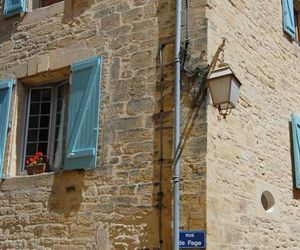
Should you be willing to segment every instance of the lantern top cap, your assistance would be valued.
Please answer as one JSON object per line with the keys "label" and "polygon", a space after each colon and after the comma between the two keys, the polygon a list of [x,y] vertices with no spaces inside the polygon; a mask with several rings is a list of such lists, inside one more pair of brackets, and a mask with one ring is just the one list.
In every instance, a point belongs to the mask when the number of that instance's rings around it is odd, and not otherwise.
{"label": "lantern top cap", "polygon": [[236,81],[240,84],[238,85],[242,85],[240,81],[238,79],[234,73],[231,69],[230,67],[223,67],[212,71],[210,75],[207,79],[209,81],[213,79],[219,78],[221,77],[225,77],[230,75],[236,79]]}

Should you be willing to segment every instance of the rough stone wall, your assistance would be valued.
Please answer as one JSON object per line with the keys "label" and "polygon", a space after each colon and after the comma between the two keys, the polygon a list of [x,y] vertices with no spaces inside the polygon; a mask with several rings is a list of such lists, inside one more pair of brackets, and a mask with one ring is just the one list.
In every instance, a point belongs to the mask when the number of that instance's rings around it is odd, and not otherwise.
{"label": "rough stone wall", "polygon": [[[236,110],[225,120],[219,117],[216,111],[209,104],[208,111],[207,199],[207,215],[208,249],[300,249],[299,212],[299,191],[294,188],[291,137],[289,124],[292,112],[300,113],[299,89],[300,71],[300,47],[296,42],[292,42],[283,31],[281,1],[243,1],[233,0],[227,1],[209,0],[207,14],[208,22],[208,62],[210,62],[218,47],[221,43],[223,36],[227,39],[224,55],[225,62],[229,63],[242,83],[241,94]],[[262,191],[271,191],[275,199],[275,208],[273,212],[267,212],[262,208],[261,199]]]}
{"label": "rough stone wall", "polygon": [[[9,133],[5,161],[5,173],[9,178],[2,180],[0,187],[0,249],[160,249],[171,249],[172,191],[172,161],[173,107],[175,2],[170,0],[155,1],[150,0],[66,0],[44,8],[37,9],[22,16],[17,16],[4,19],[0,16],[0,79],[17,78],[19,83],[15,86],[11,114],[12,128]],[[104,59],[102,78],[101,122],[97,169],[87,171],[72,171],[31,176],[18,176],[22,145],[22,128],[24,121],[23,113],[25,90],[28,84],[68,76],[70,64],[97,55],[102,55]],[[197,82],[185,77],[182,106],[183,110],[182,126],[189,124],[182,155],[182,204],[181,208],[183,229],[205,229],[205,196],[206,116],[205,104],[193,105],[193,96],[188,88]],[[191,42],[190,49],[192,56],[188,66],[192,68],[197,65],[196,61],[201,57],[201,64],[206,62],[206,21],[204,17],[205,1],[192,0],[191,5]],[[194,109],[198,112],[193,120],[186,119]],[[163,68],[161,66],[158,48],[162,48]],[[197,90],[197,86],[193,86],[193,93]]]}

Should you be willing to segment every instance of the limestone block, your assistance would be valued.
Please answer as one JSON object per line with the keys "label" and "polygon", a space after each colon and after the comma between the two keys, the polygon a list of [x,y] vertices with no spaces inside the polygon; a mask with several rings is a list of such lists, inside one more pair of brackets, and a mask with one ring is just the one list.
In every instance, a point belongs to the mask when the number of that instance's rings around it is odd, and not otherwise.
{"label": "limestone block", "polygon": [[113,14],[106,17],[103,17],[101,20],[101,26],[103,30],[109,30],[116,27],[120,26],[120,15],[118,14]]}
{"label": "limestone block", "polygon": [[127,114],[130,115],[135,115],[139,114],[143,112],[148,113],[153,112],[154,107],[152,98],[150,97],[145,97],[147,98],[143,98],[135,100],[128,102],[127,107]]}
{"label": "limestone block", "polygon": [[17,78],[21,78],[27,76],[28,68],[27,64],[24,63],[20,64],[22,63],[18,64],[12,67],[11,71],[15,76]]}
{"label": "limestone block", "polygon": [[37,73],[44,72],[42,71],[47,71],[49,68],[49,64],[50,62],[49,57],[48,55],[45,55],[38,57],[38,64]]}
{"label": "limestone block", "polygon": [[27,68],[28,66],[27,73],[28,71],[28,76],[36,75],[37,74],[38,66],[38,59],[39,58],[35,57],[28,60]]}
{"label": "limestone block", "polygon": [[151,52],[149,51],[142,51],[144,52],[140,52],[134,53],[131,57],[131,65],[132,69],[139,69],[148,67],[152,66],[151,59]]}

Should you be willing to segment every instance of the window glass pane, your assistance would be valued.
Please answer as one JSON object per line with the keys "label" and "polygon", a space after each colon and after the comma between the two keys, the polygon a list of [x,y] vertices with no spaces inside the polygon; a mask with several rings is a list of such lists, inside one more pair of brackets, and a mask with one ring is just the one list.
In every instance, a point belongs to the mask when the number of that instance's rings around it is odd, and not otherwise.
{"label": "window glass pane", "polygon": [[50,101],[51,99],[51,93],[52,93],[50,89],[43,89],[42,92],[42,101]]}
{"label": "window glass pane", "polygon": [[30,116],[29,121],[29,128],[38,128],[39,117],[37,116]]}
{"label": "window glass pane", "polygon": [[29,156],[35,155],[36,151],[37,145],[36,143],[28,143],[27,146],[26,150],[26,154],[27,158]]}
{"label": "window glass pane", "polygon": [[62,100],[58,100],[57,103],[57,112],[61,111],[62,105]]}
{"label": "window glass pane", "polygon": [[59,132],[60,126],[56,126],[55,133],[55,140],[57,140],[59,136]]}
{"label": "window glass pane", "polygon": [[47,129],[41,129],[39,132],[39,141],[48,141],[48,136],[49,130]]}
{"label": "window glass pane", "polygon": [[38,103],[31,103],[30,106],[30,114],[39,114],[40,110],[40,104]]}
{"label": "window glass pane", "polygon": [[59,140],[55,140],[55,146],[54,144],[55,149],[57,149],[58,141]]}
{"label": "window glass pane", "polygon": [[50,110],[51,106],[50,103],[42,103],[41,113],[44,114],[50,114]]}
{"label": "window glass pane", "polygon": [[32,0],[32,9],[35,9],[40,7],[41,6],[40,1],[42,0]]}
{"label": "window glass pane", "polygon": [[49,154],[48,153],[47,149],[48,145],[48,143],[39,143],[38,146],[38,152],[41,152],[45,155]]}
{"label": "window glass pane", "polygon": [[57,109],[56,118],[55,137],[54,154],[55,152],[54,159],[54,164],[56,167],[60,167],[63,165],[63,161],[64,157],[63,157],[65,150],[64,151],[65,143],[66,121],[66,109],[67,98],[68,88],[68,84],[64,84],[60,86],[59,86],[58,90]]}
{"label": "window glass pane", "polygon": [[60,86],[59,85],[58,92],[58,99],[60,99],[67,96],[68,87],[67,89],[66,85],[68,84],[64,84]]}
{"label": "window glass pane", "polygon": [[29,109],[28,126],[26,133],[27,137],[26,138],[26,154],[25,158],[31,156],[35,155],[38,151],[42,151],[45,154],[47,154],[50,121],[50,115],[52,92],[52,88],[43,88],[37,89],[30,89]]}
{"label": "window glass pane", "polygon": [[67,98],[69,85],[66,81],[62,84],[54,84],[49,87],[35,88],[30,90],[29,101],[29,107],[27,120],[26,143],[26,154],[24,158],[35,155],[37,152],[41,152],[50,159],[50,167],[56,168],[60,168],[63,166],[63,162],[65,149],[65,142],[67,123]]}
{"label": "window glass pane", "polygon": [[49,115],[43,116],[45,115],[41,116],[40,121],[40,127],[42,128],[49,127],[50,120],[50,116]]}
{"label": "window glass pane", "polygon": [[56,125],[60,125],[61,121],[61,113],[58,113],[56,116]]}
{"label": "window glass pane", "polygon": [[37,135],[38,133],[37,132],[39,131],[35,130],[29,130],[28,133],[28,142],[36,142],[37,140]]}
{"label": "window glass pane", "polygon": [[41,89],[32,89],[31,92],[31,102],[39,102],[41,98]]}

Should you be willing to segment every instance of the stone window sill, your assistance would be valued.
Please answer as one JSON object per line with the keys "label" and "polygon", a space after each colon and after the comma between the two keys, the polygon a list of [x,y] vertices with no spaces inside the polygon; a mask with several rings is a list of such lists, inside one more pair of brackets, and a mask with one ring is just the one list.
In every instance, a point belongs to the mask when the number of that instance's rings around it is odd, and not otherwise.
{"label": "stone window sill", "polygon": [[11,177],[6,178],[2,180],[1,187],[1,191],[9,191],[27,188],[45,187],[49,186],[50,187],[52,186],[55,173],[56,172],[48,172],[50,173],[46,173],[34,175],[23,175]]}
{"label": "stone window sill", "polygon": [[80,185],[80,181],[83,177],[86,172],[90,173],[94,173],[96,169],[82,170],[76,169],[78,170],[73,170],[65,171],[61,170],[53,172],[49,172],[40,174],[32,175],[20,175],[12,177],[8,177],[0,181],[0,191],[4,192],[7,191],[24,190],[28,189],[41,188],[48,188],[46,187],[52,188],[55,182],[59,181],[63,185],[67,187],[72,185],[76,186]]}

